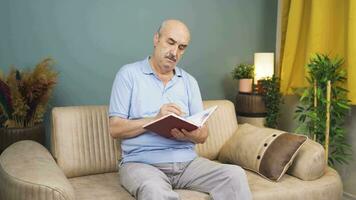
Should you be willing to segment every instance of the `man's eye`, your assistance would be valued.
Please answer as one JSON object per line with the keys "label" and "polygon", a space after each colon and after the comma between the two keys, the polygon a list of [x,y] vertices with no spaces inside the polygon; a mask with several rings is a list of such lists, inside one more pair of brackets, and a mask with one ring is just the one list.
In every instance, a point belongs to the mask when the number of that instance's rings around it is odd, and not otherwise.
{"label": "man's eye", "polygon": [[171,45],[174,45],[175,43],[175,42],[170,40],[167,42]]}
{"label": "man's eye", "polygon": [[180,51],[181,50],[185,50],[186,46],[179,46]]}

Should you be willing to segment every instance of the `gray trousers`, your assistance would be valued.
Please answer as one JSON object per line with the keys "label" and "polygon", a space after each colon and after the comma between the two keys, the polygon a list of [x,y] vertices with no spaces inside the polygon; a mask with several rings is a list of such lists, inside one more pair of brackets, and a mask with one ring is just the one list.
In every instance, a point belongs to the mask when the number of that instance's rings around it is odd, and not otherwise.
{"label": "gray trousers", "polygon": [[150,165],[142,163],[125,163],[120,167],[119,174],[121,184],[138,200],[176,200],[180,199],[178,194],[172,189],[188,189],[208,193],[211,199],[218,200],[247,200],[252,198],[245,172],[241,167],[234,165],[220,164],[201,157],[198,157],[191,162],[175,163],[166,163]]}

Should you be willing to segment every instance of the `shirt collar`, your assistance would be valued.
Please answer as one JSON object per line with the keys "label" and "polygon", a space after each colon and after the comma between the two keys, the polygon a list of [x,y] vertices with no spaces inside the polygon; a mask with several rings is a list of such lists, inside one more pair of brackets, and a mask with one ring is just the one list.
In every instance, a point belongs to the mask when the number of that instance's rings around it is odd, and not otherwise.
{"label": "shirt collar", "polygon": [[151,75],[149,74],[154,74],[154,72],[149,62],[149,58],[151,57],[147,56],[149,57],[145,57],[147,58],[143,60],[143,64],[141,68],[144,74]]}
{"label": "shirt collar", "polygon": [[[142,68],[143,73],[149,75],[154,74],[154,72],[151,65],[150,66],[149,59],[150,57],[148,56],[144,61],[143,59],[143,64],[141,70]],[[182,73],[180,68],[176,66],[174,70],[175,76],[182,77]]]}

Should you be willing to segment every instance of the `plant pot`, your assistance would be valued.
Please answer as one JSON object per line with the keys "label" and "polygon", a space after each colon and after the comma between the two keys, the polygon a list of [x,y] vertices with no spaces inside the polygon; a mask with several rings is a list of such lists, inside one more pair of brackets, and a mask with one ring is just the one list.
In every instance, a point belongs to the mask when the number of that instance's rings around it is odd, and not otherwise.
{"label": "plant pot", "polygon": [[252,91],[252,87],[253,79],[239,79],[239,92],[244,93],[251,93]]}
{"label": "plant pot", "polygon": [[21,140],[33,140],[38,142],[44,145],[45,133],[45,128],[43,124],[44,123],[42,123],[33,127],[25,128],[0,128],[0,154],[9,146],[14,143]]}

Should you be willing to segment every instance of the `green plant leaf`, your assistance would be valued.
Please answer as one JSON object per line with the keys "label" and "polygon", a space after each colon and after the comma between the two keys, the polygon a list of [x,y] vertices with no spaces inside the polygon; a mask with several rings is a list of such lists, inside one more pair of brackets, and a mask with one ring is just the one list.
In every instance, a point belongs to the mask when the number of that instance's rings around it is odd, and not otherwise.
{"label": "green plant leaf", "polygon": [[[331,107],[330,112],[330,131],[329,150],[330,154],[328,164],[333,165],[337,163],[342,164],[346,164],[352,157],[352,150],[349,144],[347,144],[345,137],[346,132],[344,126],[345,118],[350,107],[350,100],[347,99],[348,90],[341,87],[344,83],[346,79],[346,72],[341,68],[345,60],[338,58],[331,58],[325,54],[316,54],[311,57],[306,67],[308,74],[307,80],[310,86],[298,94],[301,94],[300,104],[295,111],[295,117],[298,121],[299,125],[296,131],[305,130],[307,134],[311,135],[316,134],[318,143],[325,144],[326,114],[326,106],[328,102],[326,98],[327,82],[329,79],[332,83],[331,88],[331,98],[330,102]],[[317,106],[314,108],[314,81],[317,81]]]}

